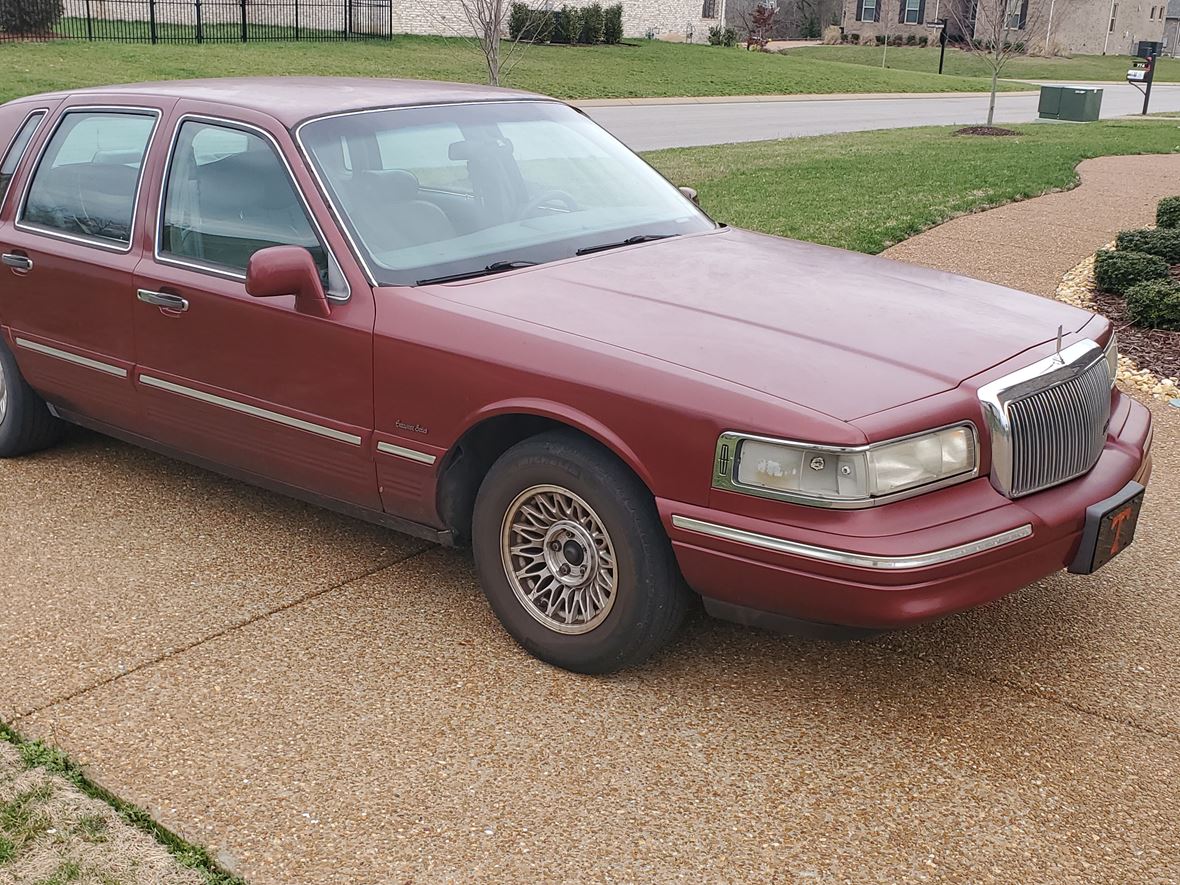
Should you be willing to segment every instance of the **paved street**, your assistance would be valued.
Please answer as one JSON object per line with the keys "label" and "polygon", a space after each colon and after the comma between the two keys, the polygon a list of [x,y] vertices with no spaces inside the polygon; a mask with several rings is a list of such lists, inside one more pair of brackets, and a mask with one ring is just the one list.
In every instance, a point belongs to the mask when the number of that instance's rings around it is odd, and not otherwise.
{"label": "paved street", "polygon": [[[1180,410],[1156,403],[1156,469],[1135,544],[1096,577],[1055,576],[996,604],[918,629],[853,644],[798,640],[696,617],[673,647],[641,670],[606,679],[577,676],[542,665],[517,648],[497,625],[477,589],[469,558],[280,498],[94,435],[79,433],[58,449],[1,464],[0,717],[65,749],[105,786],[216,853],[255,885],[417,882],[1173,882],[1180,878],[1180,556]],[[1091,160],[1048,248],[1040,239],[1024,250],[1003,209],[975,217],[1010,247],[1003,281],[1043,290],[1048,278],[1149,209],[1180,177],[1180,156]],[[968,255],[955,231],[934,231],[907,258],[989,274],[987,260]]]}
{"label": "paved street", "polygon": [[[587,102],[586,109],[591,116],[635,150],[772,139],[843,132],[928,125],[977,124],[985,122],[989,96],[948,94],[928,97],[908,97],[794,100],[595,105]],[[1102,114],[1104,118],[1140,113],[1143,96],[1129,84],[1080,84],[1104,89]],[[996,121],[1001,124],[1027,123],[1037,118],[1038,95],[999,94]],[[1180,111],[1180,84],[1154,87],[1151,111]]]}

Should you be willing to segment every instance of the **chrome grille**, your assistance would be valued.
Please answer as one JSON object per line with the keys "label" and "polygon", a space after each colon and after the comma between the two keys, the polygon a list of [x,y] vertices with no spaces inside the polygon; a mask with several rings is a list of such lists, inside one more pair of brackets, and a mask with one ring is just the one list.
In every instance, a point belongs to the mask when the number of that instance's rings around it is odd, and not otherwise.
{"label": "chrome grille", "polygon": [[1009,415],[1012,431],[1012,496],[1024,495],[1065,481],[1085,473],[1095,464],[1103,449],[1110,410],[1111,394],[1109,375],[1105,361],[1099,361],[1078,377],[1041,391],[1009,405]]}
{"label": "chrome grille", "polygon": [[1092,341],[1082,341],[1056,355],[984,386],[979,393],[991,435],[993,468],[992,479],[998,489],[1014,499],[1078,477],[1093,467],[1104,448],[1111,407],[1111,382],[1107,362],[1100,347]]}

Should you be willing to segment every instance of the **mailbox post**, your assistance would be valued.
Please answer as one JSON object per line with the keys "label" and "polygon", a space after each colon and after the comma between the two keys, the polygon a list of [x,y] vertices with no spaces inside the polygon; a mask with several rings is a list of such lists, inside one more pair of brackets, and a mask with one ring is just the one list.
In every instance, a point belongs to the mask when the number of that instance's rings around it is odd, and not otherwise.
{"label": "mailbox post", "polygon": [[1127,81],[1145,94],[1142,115],[1147,115],[1149,106],[1155,67],[1155,57],[1153,53],[1134,65],[1127,73]]}
{"label": "mailbox post", "polygon": [[943,72],[946,45],[948,41],[947,29],[948,21],[945,17],[937,21],[940,26],[939,38],[940,46],[940,56],[938,73],[941,75]]}

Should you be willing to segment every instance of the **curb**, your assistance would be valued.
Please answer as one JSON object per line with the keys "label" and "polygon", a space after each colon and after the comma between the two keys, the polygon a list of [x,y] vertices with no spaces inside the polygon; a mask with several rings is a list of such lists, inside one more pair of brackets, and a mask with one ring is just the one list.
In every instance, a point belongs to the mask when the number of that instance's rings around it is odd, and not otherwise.
{"label": "curb", "polygon": [[[991,92],[966,92],[949,91],[921,93],[844,93],[822,94],[675,97],[659,97],[606,99],[568,100],[569,104],[582,108],[631,106],[752,103],[887,100],[910,99],[941,99],[957,97],[987,97]],[[1000,96],[1030,96],[1039,94],[1033,90],[1000,92]]]}

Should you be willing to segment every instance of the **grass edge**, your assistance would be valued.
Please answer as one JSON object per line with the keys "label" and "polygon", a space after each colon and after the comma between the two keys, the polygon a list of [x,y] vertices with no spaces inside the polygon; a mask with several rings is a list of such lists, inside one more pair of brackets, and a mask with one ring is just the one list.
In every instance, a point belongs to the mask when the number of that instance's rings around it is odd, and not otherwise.
{"label": "grass edge", "polygon": [[0,738],[13,746],[20,752],[23,763],[27,769],[40,767],[66,780],[87,797],[103,802],[112,808],[124,822],[150,836],[165,848],[181,866],[197,871],[208,885],[246,885],[244,880],[226,870],[215,861],[206,848],[191,843],[155,820],[147,811],[121,798],[95,782],[62,751],[52,747],[40,740],[27,740],[5,721],[0,720]]}

